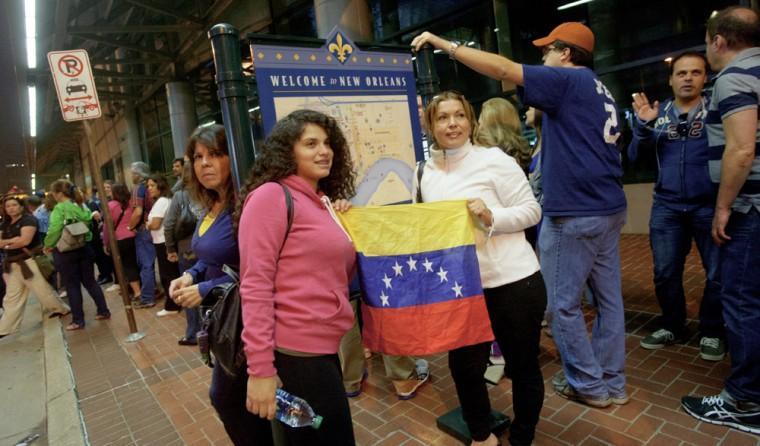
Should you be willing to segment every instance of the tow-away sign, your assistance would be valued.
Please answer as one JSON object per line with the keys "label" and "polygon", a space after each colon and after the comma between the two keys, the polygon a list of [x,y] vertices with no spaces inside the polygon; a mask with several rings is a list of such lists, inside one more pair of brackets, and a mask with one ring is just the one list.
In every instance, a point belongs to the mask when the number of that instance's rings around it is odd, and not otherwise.
{"label": "tow-away sign", "polygon": [[74,121],[98,118],[101,116],[101,109],[97,94],[87,51],[83,49],[56,51],[49,52],[47,55],[56,90],[64,121]]}

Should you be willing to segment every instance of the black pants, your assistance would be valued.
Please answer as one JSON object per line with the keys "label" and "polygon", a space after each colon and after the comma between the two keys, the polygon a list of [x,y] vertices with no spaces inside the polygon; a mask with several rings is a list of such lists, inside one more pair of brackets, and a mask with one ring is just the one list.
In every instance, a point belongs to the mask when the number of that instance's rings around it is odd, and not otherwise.
{"label": "black pants", "polygon": [[171,281],[179,277],[179,272],[178,263],[168,261],[165,242],[160,244],[154,244],[158,263],[159,275],[160,281],[165,293],[164,308],[167,311],[178,311],[182,309],[179,305],[174,302],[168,295],[169,288]]}
{"label": "black pants", "polygon": [[247,387],[248,376],[245,364],[236,378],[229,377],[219,365],[213,369],[210,391],[210,400],[224,426],[229,437],[235,446],[273,446],[273,441],[270,421],[249,412],[246,407]]}
{"label": "black pants", "polygon": [[312,357],[297,357],[275,351],[275,364],[284,390],[307,401],[317,414],[323,417],[324,421],[318,430],[310,428],[292,428],[283,425],[284,435],[288,446],[354,446],[355,442],[350,409],[343,385],[340,364],[337,354]]}
{"label": "black pants", "polygon": [[[538,272],[524,279],[498,287],[484,290],[486,302],[493,331],[506,361],[505,375],[512,380],[514,419],[511,425],[510,444],[530,444],[533,440],[544,396],[544,386],[538,358],[541,324],[546,305],[546,292],[542,275]],[[453,350],[449,354],[449,365],[463,412],[473,440],[484,441],[490,434],[489,426],[490,404],[484,374],[488,362],[490,343],[482,343]]]}
{"label": "black pants", "polygon": [[54,251],[54,259],[56,267],[64,281],[72,313],[72,322],[81,326],[85,326],[81,287],[85,288],[95,302],[98,315],[106,316],[110,314],[102,289],[97,283],[94,276],[94,254],[89,244],[81,248],[62,253],[57,250]]}

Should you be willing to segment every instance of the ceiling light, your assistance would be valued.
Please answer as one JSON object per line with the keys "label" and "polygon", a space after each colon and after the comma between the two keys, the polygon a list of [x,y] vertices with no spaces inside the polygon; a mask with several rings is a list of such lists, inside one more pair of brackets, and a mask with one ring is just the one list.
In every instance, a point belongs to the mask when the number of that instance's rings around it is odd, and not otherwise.
{"label": "ceiling light", "polygon": [[30,137],[33,138],[37,136],[36,129],[36,86],[28,86],[29,106],[29,121]]}
{"label": "ceiling light", "polygon": [[571,2],[557,7],[557,10],[563,10],[567,9],[584,4],[589,3],[594,0],[576,0],[578,1]]}
{"label": "ceiling light", "polygon": [[36,56],[36,27],[35,22],[36,18],[35,5],[35,0],[24,0],[25,14],[26,42],[27,61],[28,68],[36,68],[37,57]]}

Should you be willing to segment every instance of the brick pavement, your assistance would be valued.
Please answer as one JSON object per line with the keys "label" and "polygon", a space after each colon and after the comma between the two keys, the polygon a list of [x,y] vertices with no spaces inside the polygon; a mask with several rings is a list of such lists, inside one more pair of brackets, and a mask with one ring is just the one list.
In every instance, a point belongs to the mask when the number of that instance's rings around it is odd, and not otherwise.
{"label": "brick pavement", "polygon": [[[184,317],[172,316],[160,319],[154,316],[156,309],[137,311],[138,326],[148,336],[136,344],[123,343],[128,331],[119,296],[109,292],[108,301],[115,317],[107,322],[91,320],[94,315],[93,303],[86,298],[87,330],[66,333],[82,411],[91,445],[230,445],[229,441],[208,400],[209,369],[199,361],[195,348],[178,346],[175,341],[184,333]],[[654,330],[659,309],[653,294],[651,256],[646,235],[624,235],[621,244],[624,296],[626,311],[628,391],[631,397],[630,404],[595,410],[558,397],[551,388],[551,378],[561,367],[551,338],[543,337],[541,362],[546,382],[546,397],[535,445],[638,445],[760,445],[760,437],[700,422],[679,410],[679,397],[687,393],[714,394],[719,391],[729,368],[728,360],[712,363],[698,359],[698,340],[658,351],[643,350],[638,344],[640,338]],[[398,401],[385,377],[382,364],[378,357],[370,359],[368,379],[360,396],[350,401],[358,445],[456,445],[461,444],[436,429],[435,418],[458,405],[453,384],[448,372],[445,354],[429,357],[433,379],[412,401]],[[697,253],[692,249],[685,274],[689,318],[696,318],[704,278]],[[490,390],[492,407],[511,413],[511,384],[504,380]],[[695,331],[696,320],[689,324]]]}

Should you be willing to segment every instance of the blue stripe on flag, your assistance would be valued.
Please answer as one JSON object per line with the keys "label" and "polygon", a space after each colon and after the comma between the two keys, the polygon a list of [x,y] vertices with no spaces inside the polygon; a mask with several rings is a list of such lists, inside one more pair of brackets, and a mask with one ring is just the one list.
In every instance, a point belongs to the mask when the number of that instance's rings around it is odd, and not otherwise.
{"label": "blue stripe on flag", "polygon": [[482,294],[482,289],[475,245],[466,245],[448,249],[396,256],[366,256],[360,252],[358,257],[359,273],[366,304],[380,308],[398,308],[423,305],[459,299]]}

